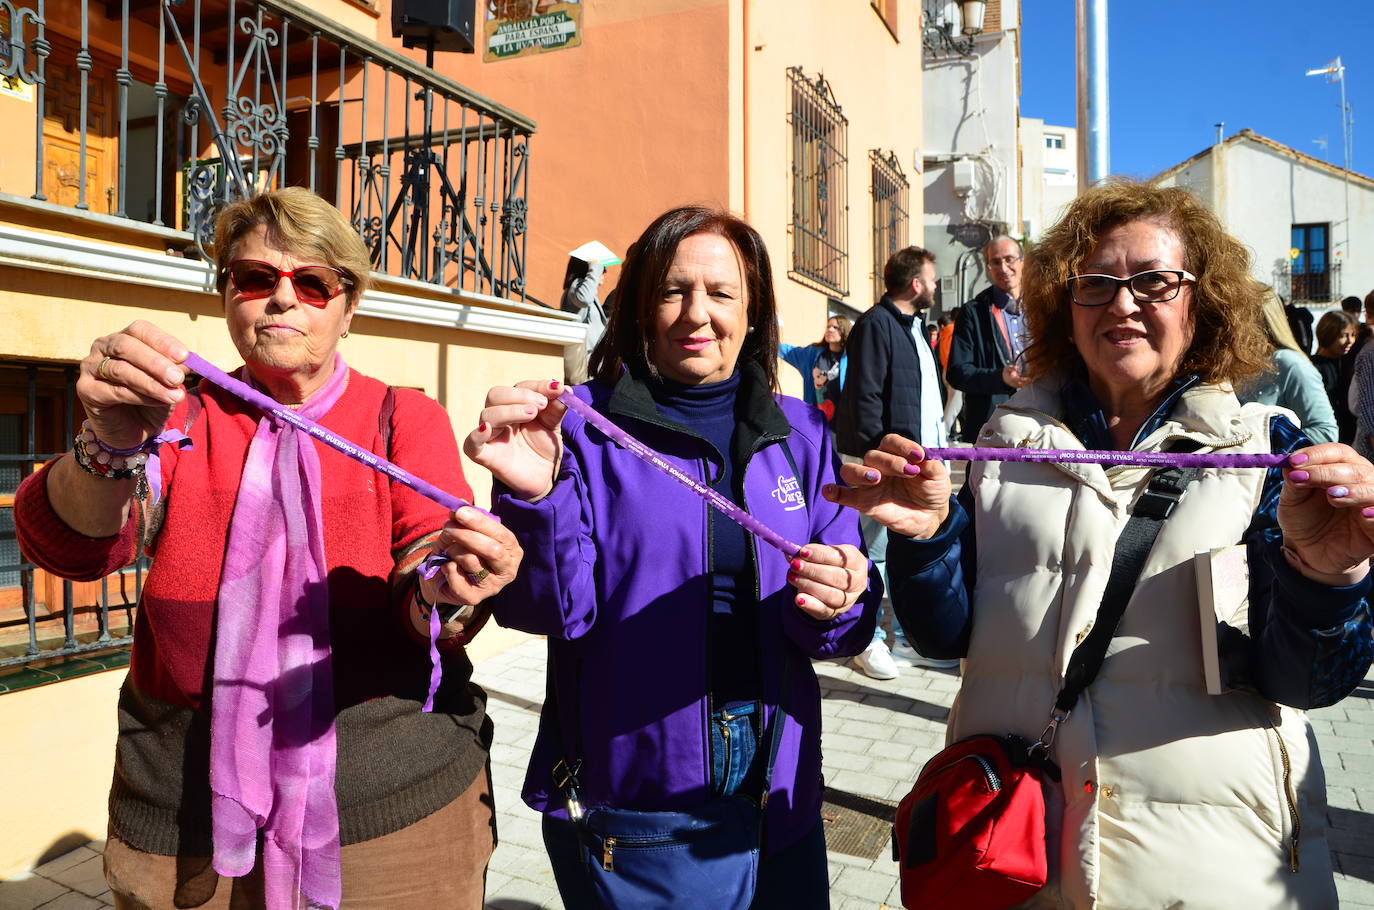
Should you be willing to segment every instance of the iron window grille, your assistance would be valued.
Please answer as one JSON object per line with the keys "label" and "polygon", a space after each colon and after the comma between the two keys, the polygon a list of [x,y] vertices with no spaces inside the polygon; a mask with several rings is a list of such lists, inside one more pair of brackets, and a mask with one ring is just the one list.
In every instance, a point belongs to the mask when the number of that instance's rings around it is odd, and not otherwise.
{"label": "iron window grille", "polygon": [[96,581],[72,582],[47,573],[25,558],[18,545],[13,516],[15,493],[21,481],[67,449],[82,416],[75,395],[76,365],[54,366],[18,361],[0,361],[0,683],[8,672],[54,659],[104,651],[131,644],[136,607],[150,561],[141,556],[131,565]]}
{"label": "iron window grille", "polygon": [[843,297],[848,294],[847,122],[828,82],[820,75],[808,78],[798,66],[787,69],[790,92],[789,124],[791,133],[791,269],[788,275]]}
{"label": "iron window grille", "polygon": [[885,264],[892,254],[908,245],[909,227],[909,184],[894,153],[871,150],[869,154],[871,178],[873,239],[872,260],[873,300],[881,298],[886,291],[883,275]]}

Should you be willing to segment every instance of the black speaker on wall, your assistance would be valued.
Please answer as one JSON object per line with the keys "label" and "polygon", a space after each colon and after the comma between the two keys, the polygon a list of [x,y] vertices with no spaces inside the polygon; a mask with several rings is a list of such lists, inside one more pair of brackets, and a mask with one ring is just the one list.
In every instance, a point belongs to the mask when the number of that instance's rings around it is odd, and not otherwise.
{"label": "black speaker on wall", "polygon": [[450,52],[473,53],[475,48],[474,40],[475,0],[392,0],[392,35],[402,38],[404,47],[427,47],[432,38],[434,50]]}

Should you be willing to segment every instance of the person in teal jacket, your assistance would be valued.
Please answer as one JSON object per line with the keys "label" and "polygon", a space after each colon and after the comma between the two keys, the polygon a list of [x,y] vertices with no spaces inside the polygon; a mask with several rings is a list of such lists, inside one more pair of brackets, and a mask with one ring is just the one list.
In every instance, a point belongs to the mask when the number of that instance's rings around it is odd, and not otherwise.
{"label": "person in teal jacket", "polygon": [[1237,390],[1237,396],[1243,402],[1255,402],[1278,405],[1294,412],[1305,435],[1314,443],[1336,442],[1339,434],[1337,421],[1320,374],[1317,369],[1300,349],[1290,329],[1281,304],[1269,290],[1265,295],[1264,317],[1271,343],[1275,346],[1273,369],[1259,380]]}
{"label": "person in teal jacket", "polygon": [[828,420],[833,418],[834,408],[845,380],[847,368],[845,345],[852,323],[846,316],[836,315],[828,318],[823,338],[817,343],[806,345],[780,344],[780,357],[803,375],[803,400],[825,412]]}

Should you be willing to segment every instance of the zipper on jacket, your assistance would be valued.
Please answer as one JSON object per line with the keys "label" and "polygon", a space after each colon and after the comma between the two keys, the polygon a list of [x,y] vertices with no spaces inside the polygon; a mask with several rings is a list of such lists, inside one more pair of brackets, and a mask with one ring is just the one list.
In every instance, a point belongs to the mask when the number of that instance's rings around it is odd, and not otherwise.
{"label": "zipper on jacket", "polygon": [[1271,721],[1270,726],[1274,733],[1278,745],[1283,771],[1282,789],[1289,813],[1292,830],[1292,835],[1288,844],[1289,872],[1296,873],[1300,871],[1299,851],[1301,830],[1301,823],[1295,795],[1292,784],[1292,770],[1290,757],[1277,723]]}
{"label": "zipper on jacket", "polygon": [[603,849],[602,866],[604,871],[614,871],[614,851],[616,844],[616,837],[605,837],[603,844]]}

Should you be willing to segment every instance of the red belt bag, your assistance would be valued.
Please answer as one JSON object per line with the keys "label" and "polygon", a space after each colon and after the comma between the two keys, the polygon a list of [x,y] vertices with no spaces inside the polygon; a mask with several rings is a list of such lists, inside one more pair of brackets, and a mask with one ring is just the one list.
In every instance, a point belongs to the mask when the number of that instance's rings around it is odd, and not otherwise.
{"label": "red belt bag", "polygon": [[[904,907],[923,910],[1005,910],[1030,898],[1048,882],[1044,787],[1058,784],[1061,774],[1049,757],[1057,727],[1067,720],[1079,696],[1096,677],[1158,533],[1199,469],[1170,467],[1156,470],[1136,503],[1116,545],[1111,573],[1092,630],[1073,651],[1047,727],[1034,745],[1017,736],[978,735],[956,742],[934,756],[922,769],[911,791],[900,801],[892,833]],[[1172,450],[1199,448],[1190,439]]]}

